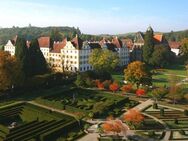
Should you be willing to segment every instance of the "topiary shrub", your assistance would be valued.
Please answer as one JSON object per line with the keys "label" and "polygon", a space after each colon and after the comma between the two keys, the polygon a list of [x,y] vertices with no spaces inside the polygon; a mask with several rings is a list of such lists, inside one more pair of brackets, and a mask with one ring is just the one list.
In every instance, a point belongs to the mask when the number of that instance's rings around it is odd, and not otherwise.
{"label": "topiary shrub", "polygon": [[178,119],[176,117],[174,120],[175,125],[176,124],[178,124]]}
{"label": "topiary shrub", "polygon": [[187,116],[188,116],[188,110],[184,110],[184,115]]}
{"label": "topiary shrub", "polygon": [[178,132],[182,135],[186,135],[184,130],[181,130]]}
{"label": "topiary shrub", "polygon": [[158,109],[158,107],[157,103],[154,103],[153,105],[153,109]]}
{"label": "topiary shrub", "polygon": [[160,111],[160,116],[164,116],[164,108],[161,108]]}
{"label": "topiary shrub", "polygon": [[155,132],[152,130],[150,131],[148,131],[148,136],[152,137],[155,136]]}

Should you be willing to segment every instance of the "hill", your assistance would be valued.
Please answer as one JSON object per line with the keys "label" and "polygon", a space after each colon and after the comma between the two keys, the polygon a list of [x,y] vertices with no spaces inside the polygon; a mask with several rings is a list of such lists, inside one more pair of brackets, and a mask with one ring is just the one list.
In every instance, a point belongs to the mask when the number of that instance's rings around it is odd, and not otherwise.
{"label": "hill", "polygon": [[4,28],[0,28],[0,45],[3,44],[5,44],[8,40],[13,38],[16,35],[22,36],[28,40],[42,36],[50,36],[51,32],[54,30],[59,31],[63,39],[63,36],[70,37],[70,38],[76,34],[81,34],[81,30],[80,32],[79,28],[71,27],[38,27],[28,26],[30,27],[25,27],[19,28],[21,27]]}

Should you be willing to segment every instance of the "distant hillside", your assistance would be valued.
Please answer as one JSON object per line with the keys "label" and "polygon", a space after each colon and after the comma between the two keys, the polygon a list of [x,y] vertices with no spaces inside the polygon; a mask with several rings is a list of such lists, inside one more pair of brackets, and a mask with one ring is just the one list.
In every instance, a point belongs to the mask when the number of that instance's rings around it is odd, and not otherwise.
{"label": "distant hillside", "polygon": [[184,30],[182,31],[178,31],[174,32],[172,31],[168,33],[164,33],[167,40],[174,41],[180,41],[185,38],[188,38],[188,30]]}
{"label": "distant hillside", "polygon": [[[135,35],[136,34],[132,32],[130,33],[114,35],[104,34],[97,35],[81,34],[81,32],[79,28],[71,27],[41,27],[27,26],[29,27],[25,27],[19,28],[21,27],[4,28],[0,28],[0,45],[5,44],[8,40],[13,38],[16,35],[22,36],[28,40],[30,40],[34,38],[37,38],[41,36],[50,36],[52,31],[55,30],[59,32],[61,36],[61,39],[65,37],[66,37],[69,39],[73,38],[75,35],[76,34],[81,35],[81,38],[84,40],[92,41],[96,40],[100,40],[103,37],[110,39],[111,39],[112,36],[118,36],[120,39],[125,38],[129,38],[133,40]],[[188,30],[183,30],[185,31],[178,31],[174,32],[164,33],[167,40],[176,41],[180,41],[184,38],[188,38]]]}
{"label": "distant hillside", "polygon": [[13,38],[16,34],[17,35],[21,36],[29,40],[33,38],[36,38],[40,36],[50,36],[51,31],[55,29],[62,34],[62,39],[64,35],[65,36],[70,37],[70,38],[76,34],[81,34],[81,30],[80,32],[79,28],[69,27],[35,27],[29,26],[31,27],[27,27],[19,28],[21,27],[4,28],[0,28],[0,45],[3,44],[5,44],[8,40]]}

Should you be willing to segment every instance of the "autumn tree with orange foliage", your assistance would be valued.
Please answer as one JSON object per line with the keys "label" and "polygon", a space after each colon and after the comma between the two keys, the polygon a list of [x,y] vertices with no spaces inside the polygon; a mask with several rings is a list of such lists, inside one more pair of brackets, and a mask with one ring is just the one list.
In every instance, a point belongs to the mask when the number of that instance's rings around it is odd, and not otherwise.
{"label": "autumn tree with orange foliage", "polygon": [[131,124],[134,128],[140,125],[140,123],[144,121],[144,117],[141,113],[141,112],[135,109],[130,109],[129,111],[124,114],[123,119],[124,121],[130,123],[130,126]]}
{"label": "autumn tree with orange foliage", "polygon": [[114,82],[115,83],[112,83],[109,87],[109,89],[113,92],[115,92],[119,89],[119,85],[118,84]]}
{"label": "autumn tree with orange foliage", "polygon": [[152,80],[150,71],[148,70],[146,64],[143,64],[145,63],[139,61],[135,61],[135,62],[130,63],[126,69],[124,70],[125,76],[125,80],[133,84],[136,84],[137,88],[138,88],[140,84],[149,85],[151,85],[151,82]]}
{"label": "autumn tree with orange foliage", "polygon": [[14,57],[9,54],[8,52],[0,51],[0,91],[4,91],[16,86],[20,86],[22,83],[24,78],[23,73],[22,71],[20,62]]}
{"label": "autumn tree with orange foliage", "polygon": [[110,121],[106,121],[103,125],[102,123],[102,128],[105,133],[114,133],[118,134],[119,133],[124,132],[124,133],[129,129],[128,126],[124,126],[121,120],[108,120]]}

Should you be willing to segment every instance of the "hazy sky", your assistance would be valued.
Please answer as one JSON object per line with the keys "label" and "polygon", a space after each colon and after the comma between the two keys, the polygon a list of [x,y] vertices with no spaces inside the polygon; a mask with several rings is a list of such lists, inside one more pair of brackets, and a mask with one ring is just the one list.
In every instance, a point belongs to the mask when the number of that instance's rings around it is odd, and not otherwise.
{"label": "hazy sky", "polygon": [[83,33],[98,34],[106,33],[111,34],[115,34],[131,32],[140,31],[145,31],[148,26],[151,25],[155,31],[159,31],[164,32],[174,30],[174,31],[179,30],[188,29],[188,0],[0,0],[0,27],[12,27],[13,25],[18,26],[28,26],[30,22],[30,24],[34,26],[72,26],[79,27]]}

